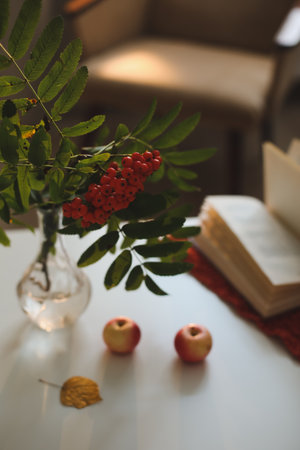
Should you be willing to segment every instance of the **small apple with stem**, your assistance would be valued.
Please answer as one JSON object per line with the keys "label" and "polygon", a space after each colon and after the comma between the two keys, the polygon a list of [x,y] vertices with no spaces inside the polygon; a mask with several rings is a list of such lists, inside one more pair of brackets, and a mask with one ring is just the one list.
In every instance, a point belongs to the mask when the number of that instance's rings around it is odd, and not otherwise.
{"label": "small apple with stem", "polygon": [[124,354],[132,352],[137,345],[139,341],[141,336],[141,332],[139,326],[131,319],[127,317],[123,316],[118,317],[114,318],[107,322],[103,330],[103,337],[104,341],[109,349],[113,352]]}
{"label": "small apple with stem", "polygon": [[188,362],[199,362],[205,359],[212,347],[212,337],[208,329],[204,326],[193,323],[189,323],[181,328],[177,333],[175,337],[174,342],[175,348],[179,356],[183,361]]}

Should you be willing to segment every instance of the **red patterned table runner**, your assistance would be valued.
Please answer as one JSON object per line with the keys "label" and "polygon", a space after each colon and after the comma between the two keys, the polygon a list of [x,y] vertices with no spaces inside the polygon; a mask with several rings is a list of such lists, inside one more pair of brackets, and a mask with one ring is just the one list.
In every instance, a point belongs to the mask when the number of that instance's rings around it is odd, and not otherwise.
{"label": "red patterned table runner", "polygon": [[266,335],[279,338],[291,354],[300,361],[300,308],[266,319],[262,318],[245,300],[236,290],[224,277],[199,251],[192,247],[189,251],[188,261],[194,264],[191,274],[209,289],[217,295],[228,304],[232,306],[239,315],[248,320],[254,322]]}

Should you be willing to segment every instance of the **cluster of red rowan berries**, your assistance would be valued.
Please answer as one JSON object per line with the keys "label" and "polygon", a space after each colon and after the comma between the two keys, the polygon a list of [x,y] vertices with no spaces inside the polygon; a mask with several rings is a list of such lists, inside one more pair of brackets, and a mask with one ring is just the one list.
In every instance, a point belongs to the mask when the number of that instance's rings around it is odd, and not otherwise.
{"label": "cluster of red rowan berries", "polygon": [[109,167],[100,179],[100,184],[90,184],[87,191],[82,198],[78,197],[69,202],[63,204],[63,213],[65,217],[75,219],[73,220],[81,219],[81,227],[86,228],[93,224],[104,224],[112,213],[125,208],[135,199],[137,193],[143,191],[145,179],[160,167],[162,160],[159,150],[147,151],[142,154],[137,152],[122,158],[122,168],[115,162],[110,163]]}

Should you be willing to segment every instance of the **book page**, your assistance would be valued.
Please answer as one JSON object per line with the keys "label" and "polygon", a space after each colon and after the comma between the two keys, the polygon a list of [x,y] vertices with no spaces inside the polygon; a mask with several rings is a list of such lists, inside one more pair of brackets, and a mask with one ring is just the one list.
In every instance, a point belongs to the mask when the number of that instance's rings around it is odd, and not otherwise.
{"label": "book page", "polygon": [[300,166],[296,161],[299,154],[299,148],[294,142],[294,149],[289,150],[293,157],[283,152],[270,142],[263,144],[264,166],[264,200],[270,212],[275,215],[293,231],[300,236]]}
{"label": "book page", "polygon": [[[207,225],[209,228],[209,219],[205,220],[205,215],[209,216],[209,209],[213,208],[227,225],[237,238],[241,244],[265,274],[274,286],[288,284],[300,283],[300,240],[269,213],[263,203],[255,198],[243,196],[208,196],[205,201],[200,218],[202,214]],[[222,231],[220,226],[220,238],[222,235]],[[206,231],[204,226],[203,231],[205,236]]]}
{"label": "book page", "polygon": [[296,138],[291,141],[291,142],[287,152],[288,156],[298,165],[300,165],[300,139],[296,139]]}

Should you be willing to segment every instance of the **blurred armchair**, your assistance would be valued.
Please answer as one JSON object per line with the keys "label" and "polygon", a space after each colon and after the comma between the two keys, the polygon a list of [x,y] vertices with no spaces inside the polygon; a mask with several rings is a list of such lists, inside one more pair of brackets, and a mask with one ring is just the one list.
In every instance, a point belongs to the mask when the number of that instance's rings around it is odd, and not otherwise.
{"label": "blurred armchair", "polygon": [[69,0],[65,6],[65,12],[71,17],[75,32],[83,41],[85,52],[85,62],[89,70],[89,80],[84,99],[92,105],[129,111],[140,111],[156,96],[161,112],[173,106],[178,101],[183,101],[185,113],[200,111],[203,120],[225,128],[230,139],[228,147],[228,175],[231,193],[239,193],[243,153],[242,138],[244,133],[257,127],[263,132],[263,139],[270,138],[272,125],[292,80],[297,59],[300,34],[300,7],[295,6],[294,0],[226,0],[183,0]]}

